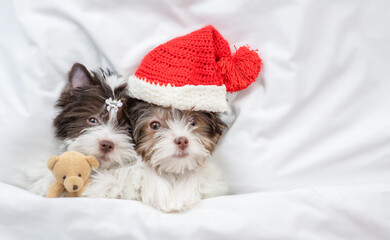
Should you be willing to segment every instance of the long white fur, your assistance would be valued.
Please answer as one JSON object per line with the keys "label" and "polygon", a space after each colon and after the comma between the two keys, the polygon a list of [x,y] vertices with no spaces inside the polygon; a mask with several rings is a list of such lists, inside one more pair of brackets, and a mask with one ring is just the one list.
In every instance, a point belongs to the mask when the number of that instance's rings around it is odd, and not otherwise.
{"label": "long white fur", "polygon": [[[123,84],[127,83],[126,79],[122,78],[124,77],[120,77],[117,75],[110,75],[111,76],[107,76],[105,79],[106,84],[112,89],[114,89]],[[114,96],[115,98],[115,93]]]}
{"label": "long white fur", "polygon": [[[98,171],[103,170],[102,176],[109,176],[108,172],[124,166],[130,165],[135,163],[139,157],[134,149],[131,137],[123,130],[117,129],[116,124],[117,120],[115,111],[110,111],[109,115],[109,119],[106,124],[88,128],[84,130],[81,135],[73,139],[65,139],[61,145],[61,152],[68,151],[78,151],[86,155],[91,155],[97,157],[100,163],[99,170],[95,170]],[[47,166],[47,158],[41,161],[43,162],[36,163],[27,173],[27,177],[30,184],[25,187],[30,191],[41,196],[46,196],[49,186],[56,180]],[[103,155],[99,150],[100,146],[99,141],[103,140],[112,141],[114,144],[114,150],[106,154],[104,158],[110,161],[105,161],[102,159]],[[91,184],[94,186],[91,191],[87,189],[89,194],[94,196],[98,193],[106,191],[106,186],[109,181],[98,181],[95,184],[93,179]],[[124,79],[115,75],[106,78],[108,84],[112,89],[113,93],[116,86],[118,86],[124,83]],[[127,168],[124,168],[118,172],[125,172]],[[114,173],[110,175],[122,175],[124,174]],[[105,105],[101,107],[105,110]],[[91,174],[100,174],[94,172]]]}
{"label": "long white fur", "polygon": [[[141,197],[142,201],[163,211],[170,212],[181,211],[189,208],[204,198],[213,197],[227,193],[227,186],[222,178],[221,170],[213,163],[211,153],[205,148],[200,139],[202,137],[193,131],[196,127],[189,124],[186,119],[182,117],[173,110],[173,118],[167,121],[168,127],[156,133],[156,137],[160,139],[153,147],[154,153],[149,162],[144,162],[143,172]],[[189,155],[184,158],[180,158],[174,157],[182,152],[173,141],[179,137],[186,137],[189,143],[184,152]]]}
{"label": "long white fur", "polygon": [[[94,181],[106,186],[106,192],[99,192],[100,188],[95,188],[92,182],[90,189],[86,189],[84,196],[95,197],[122,198],[129,199],[140,200],[149,205],[166,212],[172,212],[181,211],[189,208],[197,203],[202,199],[222,195],[227,193],[227,186],[223,180],[221,171],[213,161],[211,154],[202,144],[198,137],[184,119],[175,118],[171,121],[167,122],[168,128],[160,131],[157,135],[161,140],[152,148],[155,152],[149,162],[145,162],[140,159],[135,164],[124,169],[114,171],[102,171],[94,175]],[[185,158],[177,158],[173,156],[180,150],[174,143],[174,139],[179,136],[186,137],[189,141],[189,145],[187,150],[188,156]]]}
{"label": "long white fur", "polygon": [[[108,125],[102,125],[90,128],[84,131],[78,138],[65,140],[63,143],[63,151],[78,151],[86,155],[90,155],[98,157],[100,163],[99,169],[105,170],[110,169],[115,169],[119,167],[134,163],[138,157],[131,142],[131,138],[122,131],[117,129],[110,124]],[[28,173],[28,177],[33,184],[28,187],[30,191],[39,195],[45,196],[49,187],[55,180],[52,173],[47,167],[47,158],[37,166],[31,169]],[[113,142],[115,146],[113,151],[107,154],[106,158],[110,161],[106,161],[99,159],[100,154],[99,149],[99,140],[108,140]],[[106,187],[102,186],[100,191],[104,192]]]}
{"label": "long white fur", "polygon": [[81,152],[87,155],[97,156],[98,158],[103,155],[99,149],[100,147],[99,142],[103,140],[108,140],[114,142],[114,150],[105,154],[109,161],[105,161],[101,160],[99,169],[105,169],[122,166],[129,163],[133,161],[136,154],[132,143],[131,142],[131,137],[127,135],[119,130],[115,129],[114,125],[108,124],[110,125],[102,125],[86,129],[84,133],[77,138],[70,142],[67,149]]}
{"label": "long white fur", "polygon": [[161,174],[158,172],[147,163],[140,160],[130,166],[118,168],[114,170],[99,170],[92,176],[92,180],[82,195],[84,197],[107,198],[117,198],[135,200],[140,200],[149,205],[166,212],[174,212],[186,210],[205,198],[215,197],[226,194],[228,190],[226,184],[222,179],[222,175],[221,171],[211,158],[206,160],[204,167],[189,171],[184,174],[175,175],[165,173]]}
{"label": "long white fur", "polygon": [[118,198],[125,199],[140,200],[140,196],[142,177],[142,171],[140,171],[142,162],[141,159],[137,159],[133,164],[113,169],[107,170],[97,170],[91,177],[92,180],[85,190],[82,194],[83,197],[104,198]]}
{"label": "long white fur", "polygon": [[[167,122],[168,127],[156,133],[156,135],[160,140],[153,148],[154,154],[148,163],[144,161],[140,158],[132,165],[108,171],[104,170],[99,170],[93,175],[93,179],[91,183],[84,192],[83,196],[91,197],[110,198],[120,198],[136,200],[140,200],[149,205],[166,212],[172,212],[181,211],[189,208],[197,203],[202,199],[222,195],[227,193],[227,186],[223,180],[221,171],[213,161],[211,154],[204,146],[201,142],[198,135],[192,131],[193,129],[185,120],[176,115],[172,120]],[[185,158],[181,158],[173,157],[180,151],[174,143],[174,139],[178,137],[185,137],[189,140],[189,145],[185,152],[189,155]]]}
{"label": "long white fur", "polygon": [[225,183],[222,179],[222,175],[220,169],[213,163],[211,159],[207,159],[205,166],[176,176],[171,174],[160,174],[152,168],[146,163],[144,163],[142,184],[141,198],[143,202],[154,207],[166,212],[173,212],[185,210],[191,207],[197,203],[202,199],[222,195],[227,193],[227,187]]}

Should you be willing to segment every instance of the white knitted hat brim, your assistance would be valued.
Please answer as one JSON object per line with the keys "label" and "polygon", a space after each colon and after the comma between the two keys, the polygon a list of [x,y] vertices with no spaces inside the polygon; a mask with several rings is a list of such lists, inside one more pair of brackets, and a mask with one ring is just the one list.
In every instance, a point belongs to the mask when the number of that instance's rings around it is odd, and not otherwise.
{"label": "white knitted hat brim", "polygon": [[187,85],[180,87],[174,87],[169,84],[166,86],[150,83],[133,75],[129,77],[128,84],[128,89],[131,97],[161,106],[166,107],[170,107],[182,110],[204,111],[217,112],[223,112],[227,110],[226,89],[225,85],[220,86],[214,85]]}

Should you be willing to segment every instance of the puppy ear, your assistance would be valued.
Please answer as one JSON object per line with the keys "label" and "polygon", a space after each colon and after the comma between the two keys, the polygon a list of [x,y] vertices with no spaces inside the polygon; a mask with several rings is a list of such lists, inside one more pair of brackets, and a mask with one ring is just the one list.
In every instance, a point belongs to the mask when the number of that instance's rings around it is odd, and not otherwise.
{"label": "puppy ear", "polygon": [[53,169],[55,165],[59,160],[59,157],[57,156],[51,156],[48,161],[47,165],[50,170],[54,170]]}
{"label": "puppy ear", "polygon": [[216,115],[217,123],[218,127],[222,130],[220,131],[224,131],[227,127],[227,124],[223,121],[218,113]]}
{"label": "puppy ear", "polygon": [[91,166],[95,168],[98,168],[99,166],[99,162],[95,157],[91,156],[86,156],[86,159]]}
{"label": "puppy ear", "polygon": [[69,89],[72,90],[77,88],[90,86],[93,85],[93,79],[91,75],[85,66],[79,63],[75,63],[72,67],[69,73],[68,83],[69,85]]}
{"label": "puppy ear", "polygon": [[211,113],[213,117],[211,118],[212,120],[213,127],[212,127],[214,134],[213,138],[215,142],[218,142],[224,131],[227,127],[227,126],[221,119],[218,113]]}
{"label": "puppy ear", "polygon": [[209,113],[213,116],[211,117],[213,124],[213,128],[216,133],[220,135],[222,135],[223,131],[227,128],[227,126],[221,119],[218,113]]}

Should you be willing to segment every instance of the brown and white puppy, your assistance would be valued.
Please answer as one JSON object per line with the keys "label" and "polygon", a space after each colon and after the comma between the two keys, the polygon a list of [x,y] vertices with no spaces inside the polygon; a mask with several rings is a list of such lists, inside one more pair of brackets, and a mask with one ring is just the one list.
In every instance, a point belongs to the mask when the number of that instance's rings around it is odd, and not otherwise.
{"label": "brown and white puppy", "polygon": [[133,135],[136,150],[143,160],[141,187],[140,199],[147,204],[167,212],[181,211],[195,204],[201,199],[221,195],[227,192],[227,188],[222,179],[221,172],[212,160],[212,154],[226,126],[220,119],[218,114],[210,112],[196,111],[181,111],[176,109],[160,107],[139,100],[131,110],[133,122]]}
{"label": "brown and white puppy", "polygon": [[[131,100],[127,94],[127,83],[122,77],[108,70],[101,70],[90,73],[83,64],[75,63],[69,73],[68,82],[61,94],[57,102],[56,106],[59,112],[54,121],[56,137],[61,141],[62,151],[77,151],[87,155],[95,156],[100,162],[100,169],[113,169],[133,162],[137,159],[137,155],[134,149],[131,136],[129,113],[129,107]],[[33,169],[28,173],[34,182],[30,188],[30,190],[38,194],[43,195],[47,192],[47,188],[54,180],[51,173],[47,169],[46,164],[42,164],[41,168]]]}

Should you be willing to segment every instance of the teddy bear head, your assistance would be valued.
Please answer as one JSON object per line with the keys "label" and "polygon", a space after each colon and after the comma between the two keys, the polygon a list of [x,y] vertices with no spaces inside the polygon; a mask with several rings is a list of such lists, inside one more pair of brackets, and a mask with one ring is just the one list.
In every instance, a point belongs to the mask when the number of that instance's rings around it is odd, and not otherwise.
{"label": "teddy bear head", "polygon": [[76,192],[80,190],[84,185],[88,179],[91,173],[92,167],[97,168],[99,167],[99,161],[95,157],[91,156],[86,156],[78,152],[73,151],[69,151],[64,153],[59,156],[51,156],[48,162],[48,167],[53,173],[56,179],[56,181],[64,185],[65,189],[69,192]]}

